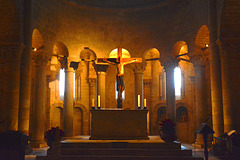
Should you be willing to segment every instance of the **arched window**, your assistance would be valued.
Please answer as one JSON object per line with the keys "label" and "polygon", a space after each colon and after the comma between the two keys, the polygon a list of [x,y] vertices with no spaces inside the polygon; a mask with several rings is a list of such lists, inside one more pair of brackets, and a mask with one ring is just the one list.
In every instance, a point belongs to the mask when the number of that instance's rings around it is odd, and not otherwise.
{"label": "arched window", "polygon": [[160,122],[165,119],[166,119],[166,107],[161,107],[158,109],[157,116],[158,122]]}
{"label": "arched window", "polygon": [[[60,99],[62,102],[64,99],[65,85],[65,69],[61,69],[60,71],[59,80],[59,85]],[[74,81],[73,82],[73,88],[75,88],[75,74],[74,72],[73,77]],[[73,100],[75,100],[75,89],[73,89]]]}
{"label": "arched window", "polygon": [[174,70],[174,77],[175,91],[175,95],[176,99],[181,99],[181,89],[182,85],[181,87],[182,82],[181,71],[180,67],[176,67]]}
{"label": "arched window", "polygon": [[177,118],[177,122],[188,122],[188,111],[186,107],[182,106],[181,106],[177,108],[176,112],[177,116],[176,114]]}

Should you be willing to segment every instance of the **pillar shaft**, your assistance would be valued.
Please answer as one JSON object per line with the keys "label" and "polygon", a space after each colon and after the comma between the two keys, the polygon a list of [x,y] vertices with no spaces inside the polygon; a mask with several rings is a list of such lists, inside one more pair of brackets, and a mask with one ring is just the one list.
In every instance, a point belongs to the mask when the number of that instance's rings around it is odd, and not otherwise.
{"label": "pillar shaft", "polygon": [[73,136],[73,84],[74,70],[71,68],[67,68],[65,71],[65,84],[64,101],[64,107],[63,111],[64,115],[64,127],[63,125],[64,132],[67,138]]}
{"label": "pillar shaft", "polygon": [[93,64],[95,70],[97,75],[96,84],[96,99],[95,103],[97,108],[98,106],[98,95],[100,95],[100,107],[105,108],[105,85],[106,81],[105,83],[106,72],[108,68],[109,65],[107,64]]}
{"label": "pillar shaft", "polygon": [[173,120],[174,123],[176,120],[176,108],[175,95],[174,78],[174,68],[170,68],[172,69],[166,69],[166,106],[167,106],[166,110],[166,114],[167,118]]}
{"label": "pillar shaft", "polygon": [[223,110],[222,95],[222,91],[221,70],[220,57],[216,43],[217,37],[217,18],[216,0],[210,0],[209,3],[209,40],[210,44],[209,45],[210,65],[211,94],[212,106],[212,114],[213,130],[215,131],[215,135],[213,136],[219,137],[224,132],[223,121]]}
{"label": "pillar shaft", "polygon": [[[232,78],[234,78],[232,75],[232,69],[233,71],[232,64],[234,60],[234,56],[233,55],[238,53],[238,47],[232,45],[230,46],[226,45],[224,46],[220,43],[218,43],[220,49],[221,55],[222,83],[223,104],[223,108],[224,124],[224,132],[228,132],[234,129],[233,112],[233,106],[234,101],[235,93],[233,89],[233,83]],[[235,61],[237,59],[236,57]]]}
{"label": "pillar shaft", "polygon": [[133,70],[135,78],[135,93],[134,91],[135,95],[134,102],[135,109],[139,108],[138,107],[138,95],[140,95],[140,107],[142,108],[144,105],[144,100],[143,83],[143,73],[145,69],[147,64],[146,62],[141,62],[143,63],[135,63],[131,64],[131,66]]}
{"label": "pillar shaft", "polygon": [[98,95],[100,95],[100,106],[101,108],[105,108],[105,81],[106,73],[104,72],[98,72],[97,75],[97,81],[96,100],[98,105]]}
{"label": "pillar shaft", "polygon": [[44,139],[45,125],[45,117],[46,87],[46,66],[49,59],[49,55],[47,53],[41,52],[34,52],[34,57],[33,55],[35,66],[35,74],[34,95],[32,113],[32,122],[30,128],[30,145],[33,147],[41,147],[46,144],[45,143]]}
{"label": "pillar shaft", "polygon": [[206,60],[206,56],[202,55],[204,54],[200,52],[199,54],[194,54],[196,55],[191,56],[191,60],[194,66],[195,72],[195,91],[196,109],[196,118],[197,122],[196,127],[199,128],[203,122],[204,123],[205,123],[208,117],[208,112],[207,93],[207,86],[205,76],[205,70]]}
{"label": "pillar shaft", "polygon": [[19,115],[18,130],[23,133],[28,134],[29,132],[29,120],[30,114],[29,116],[30,108],[30,98],[31,92],[30,94],[31,88],[31,61],[32,55],[31,57],[32,47],[32,16],[31,12],[32,6],[32,0],[26,0],[24,4],[24,42],[26,46],[24,49],[22,57],[21,67],[20,82],[20,87],[19,106]]}
{"label": "pillar shaft", "polygon": [[7,44],[0,44],[0,52],[6,55],[2,55],[5,59],[2,61],[6,63],[6,69],[5,74],[6,78],[5,87],[6,88],[5,95],[6,103],[7,115],[5,121],[5,130],[13,130],[17,131],[18,129],[18,121],[19,101],[19,94],[20,74],[20,63],[21,59],[22,51],[24,47],[23,45],[16,43],[11,43]]}

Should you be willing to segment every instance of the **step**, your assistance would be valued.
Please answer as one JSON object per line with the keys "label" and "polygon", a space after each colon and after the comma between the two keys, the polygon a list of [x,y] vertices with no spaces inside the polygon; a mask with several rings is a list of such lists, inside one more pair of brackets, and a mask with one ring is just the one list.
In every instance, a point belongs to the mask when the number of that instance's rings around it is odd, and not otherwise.
{"label": "step", "polygon": [[167,149],[141,149],[123,148],[117,148],[119,149],[111,148],[71,148],[62,148],[61,151],[61,155],[109,155],[107,156],[112,155],[116,156],[119,155],[126,155],[145,156],[153,156],[151,155],[160,156],[192,156],[192,151],[190,150],[185,150]]}
{"label": "step", "polygon": [[39,156],[35,159],[38,160],[56,160],[54,159],[63,160],[131,160],[129,159],[134,160],[203,160],[203,158],[198,157],[182,156],[178,157],[174,156],[85,156],[71,155],[73,156],[67,155],[62,155],[61,157],[47,156],[48,157],[43,156]]}
{"label": "step", "polygon": [[70,143],[62,142],[61,147],[62,148],[131,148],[154,149],[181,149],[181,144],[179,143],[144,143],[138,142],[140,143],[118,142],[88,142],[74,143]]}

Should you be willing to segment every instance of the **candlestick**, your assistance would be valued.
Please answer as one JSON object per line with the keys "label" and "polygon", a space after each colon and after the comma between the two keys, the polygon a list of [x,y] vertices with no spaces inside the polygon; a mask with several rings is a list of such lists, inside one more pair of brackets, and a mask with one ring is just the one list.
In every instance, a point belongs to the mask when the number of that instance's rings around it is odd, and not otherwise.
{"label": "candlestick", "polygon": [[98,95],[98,106],[100,109],[100,95]]}
{"label": "candlestick", "polygon": [[144,109],[147,109],[146,104],[146,99],[144,99]]}
{"label": "candlestick", "polygon": [[94,99],[92,99],[92,108],[94,111],[95,108]]}
{"label": "candlestick", "polygon": [[138,107],[140,107],[140,95],[138,95]]}
{"label": "candlestick", "polygon": [[92,99],[92,107],[94,107],[94,99]]}

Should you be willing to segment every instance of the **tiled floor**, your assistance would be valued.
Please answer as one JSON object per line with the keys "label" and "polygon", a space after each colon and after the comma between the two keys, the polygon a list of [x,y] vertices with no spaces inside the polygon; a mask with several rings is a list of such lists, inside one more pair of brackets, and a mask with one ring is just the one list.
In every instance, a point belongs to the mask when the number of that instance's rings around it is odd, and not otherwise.
{"label": "tiled floor", "polygon": [[[25,160],[35,160],[37,155],[43,155],[43,156],[47,154],[47,151],[48,147],[44,147],[46,148],[33,148],[33,152],[25,156]],[[192,144],[187,144],[183,143],[182,145],[182,149],[192,149],[193,156],[196,157],[204,157],[204,153],[203,151],[205,150],[201,149],[194,148],[193,149]],[[88,140],[89,136],[76,136],[78,137],[74,137],[71,141],[83,141]],[[162,141],[161,140],[159,136],[150,136],[150,140]],[[213,156],[210,150],[209,155],[209,160],[219,160],[219,159]],[[68,141],[70,140],[65,140]],[[134,141],[133,139],[132,141]]]}

